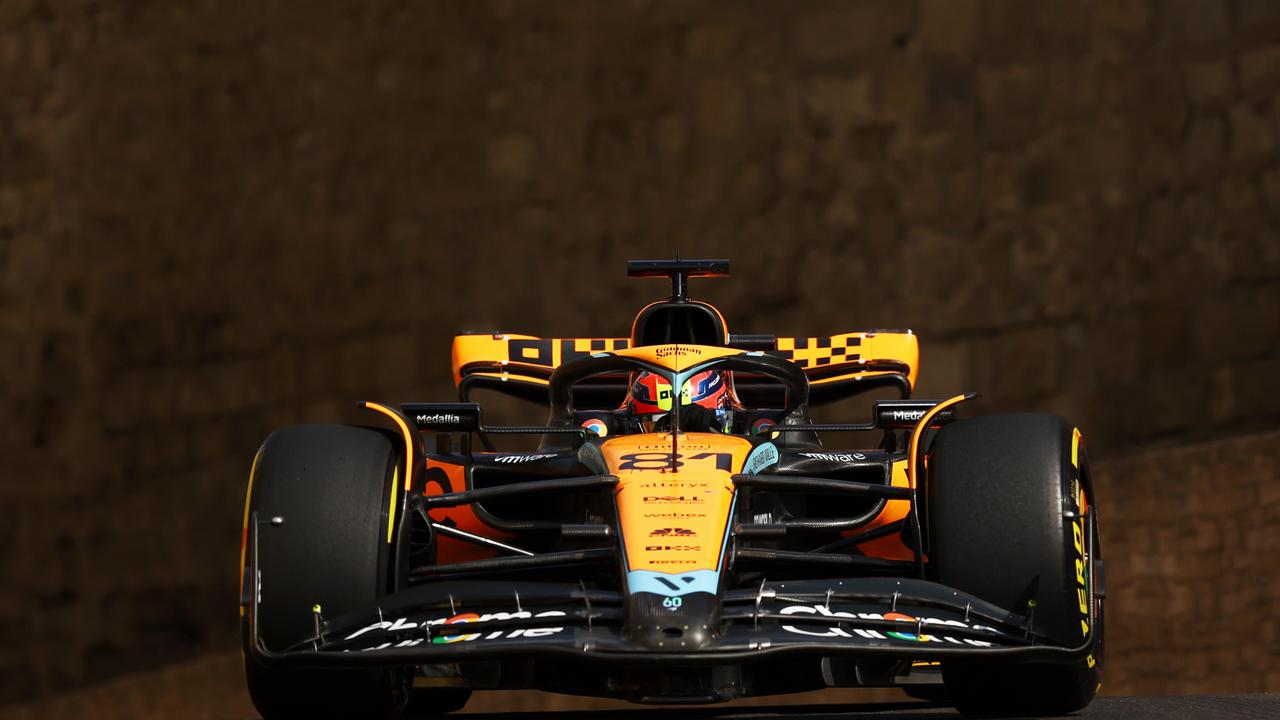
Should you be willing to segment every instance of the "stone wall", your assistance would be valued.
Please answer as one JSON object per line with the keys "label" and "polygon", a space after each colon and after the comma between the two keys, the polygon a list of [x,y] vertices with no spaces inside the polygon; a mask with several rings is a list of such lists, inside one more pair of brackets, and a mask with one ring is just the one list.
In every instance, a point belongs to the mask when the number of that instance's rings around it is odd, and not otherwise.
{"label": "stone wall", "polygon": [[1097,478],[1109,597],[1107,627],[1109,667],[1104,681],[1109,691],[1141,695],[1280,692],[1280,578],[1276,558],[1280,556],[1280,433],[1269,433],[1170,451],[1149,452],[1102,464]]}
{"label": "stone wall", "polygon": [[352,420],[354,399],[448,397],[448,337],[458,329],[499,327],[548,334],[619,334],[660,285],[620,278],[628,256],[731,256],[737,278],[694,285],[739,331],[813,333],[868,327],[913,326],[924,338],[924,395],[980,389],[985,409],[1052,409],[1082,425],[1096,460],[1280,423],[1280,6],[1267,0],[1032,3],[1015,0],[919,0],[915,2],[490,2],[278,4],[243,12],[214,1],[108,3],[9,0],[0,5],[0,501],[1,703],[232,645],[239,509],[250,455],[269,427],[301,421]]}

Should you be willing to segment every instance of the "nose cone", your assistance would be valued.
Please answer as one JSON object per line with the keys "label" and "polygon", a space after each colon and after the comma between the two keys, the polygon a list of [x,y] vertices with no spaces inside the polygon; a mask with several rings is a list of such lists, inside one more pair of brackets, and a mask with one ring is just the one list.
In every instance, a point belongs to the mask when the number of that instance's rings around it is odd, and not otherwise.
{"label": "nose cone", "polygon": [[628,638],[650,650],[673,652],[696,650],[706,647],[718,637],[720,626],[720,603],[718,597],[709,593],[698,592],[677,596],[666,596],[645,592],[629,595],[625,628]]}

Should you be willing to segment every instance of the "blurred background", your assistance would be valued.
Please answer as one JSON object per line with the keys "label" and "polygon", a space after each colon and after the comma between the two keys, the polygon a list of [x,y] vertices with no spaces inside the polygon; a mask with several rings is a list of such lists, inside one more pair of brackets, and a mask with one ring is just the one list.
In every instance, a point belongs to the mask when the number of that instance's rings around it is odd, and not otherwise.
{"label": "blurred background", "polygon": [[627,258],[730,257],[734,278],[694,282],[693,295],[720,305],[733,331],[802,335],[909,326],[922,336],[922,398],[977,389],[983,410],[1036,409],[1064,414],[1082,427],[1099,474],[1112,605],[1107,692],[1280,691],[1280,82],[1280,4],[1271,0],[1131,0],[1039,3],[1019,0],[327,2],[244,6],[211,1],[2,0],[0,10],[0,705],[37,702],[92,684],[177,663],[234,694],[239,517],[251,457],[268,430],[282,424],[357,420],[355,400],[450,400],[449,338],[463,329],[499,329],[551,336],[626,336],[635,310],[665,292],[665,283],[623,278]]}

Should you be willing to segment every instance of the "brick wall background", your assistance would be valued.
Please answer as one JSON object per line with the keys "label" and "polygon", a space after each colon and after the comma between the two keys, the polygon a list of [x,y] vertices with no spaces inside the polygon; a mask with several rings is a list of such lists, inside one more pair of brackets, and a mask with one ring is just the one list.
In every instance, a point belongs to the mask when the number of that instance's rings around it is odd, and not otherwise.
{"label": "brick wall background", "polygon": [[[447,397],[448,337],[458,329],[498,327],[550,334],[624,333],[634,310],[662,286],[620,278],[628,256],[731,256],[737,279],[696,285],[694,292],[721,305],[737,331],[815,333],[861,327],[911,326],[924,337],[924,396],[970,387],[984,392],[984,409],[1048,409],[1071,417],[1085,429],[1095,459],[1277,426],[1280,410],[1280,6],[1267,0],[1029,3],[1016,0],[917,0],[913,2],[490,2],[277,4],[244,12],[210,1],[109,3],[8,0],[0,4],[0,502],[0,702],[34,696],[233,644],[236,541],[244,479],[253,450],[270,426],[350,418],[354,399]],[[1171,526],[1138,494],[1109,518],[1140,517],[1132,542],[1164,547]],[[1182,570],[1169,563],[1150,571],[1168,578]]]}
{"label": "brick wall background", "polygon": [[1109,585],[1107,647],[1110,663],[1105,681],[1109,691],[1143,695],[1280,692],[1280,574],[1275,563],[1280,554],[1280,433],[1272,432],[1169,451],[1152,451],[1101,464],[1098,480],[1101,498],[1105,562]]}

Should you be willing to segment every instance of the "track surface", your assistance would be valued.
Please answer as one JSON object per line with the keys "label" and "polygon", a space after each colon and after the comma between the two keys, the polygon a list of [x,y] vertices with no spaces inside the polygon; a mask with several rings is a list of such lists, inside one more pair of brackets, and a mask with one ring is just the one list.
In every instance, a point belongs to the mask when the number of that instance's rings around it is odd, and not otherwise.
{"label": "track surface", "polygon": [[[739,708],[672,708],[602,711],[572,711],[478,714],[465,714],[457,717],[469,720],[700,720],[742,718],[757,720],[934,720],[962,717],[952,709],[911,702],[851,706],[815,705],[786,705]],[[1107,720],[1198,720],[1204,718],[1252,718],[1273,720],[1280,717],[1280,694],[1248,695],[1157,697],[1101,697],[1074,717]]]}

